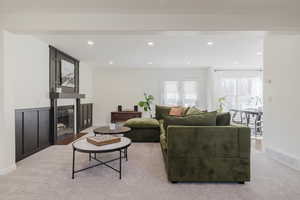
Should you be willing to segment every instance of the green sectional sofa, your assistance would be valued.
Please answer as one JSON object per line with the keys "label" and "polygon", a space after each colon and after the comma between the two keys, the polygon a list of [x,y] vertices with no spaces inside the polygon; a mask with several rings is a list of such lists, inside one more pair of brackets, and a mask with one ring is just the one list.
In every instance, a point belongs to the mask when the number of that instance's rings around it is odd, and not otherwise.
{"label": "green sectional sofa", "polygon": [[[164,106],[156,106],[156,121],[155,130],[159,125],[159,130],[160,134],[159,138],[164,159],[168,180],[172,182],[236,182],[243,183],[250,180],[250,129],[246,127],[230,125],[230,113],[224,113],[218,114],[213,112],[204,114],[200,113],[196,117],[195,112],[190,116],[185,116],[177,118],[167,116],[169,108]],[[133,127],[133,131],[131,134],[131,138],[143,137],[143,129],[145,130],[145,136],[142,140],[145,141],[145,137],[147,140],[153,136],[153,141],[157,141],[157,135],[149,136],[147,132],[150,127],[138,129]],[[154,130],[154,126],[150,129]]]}

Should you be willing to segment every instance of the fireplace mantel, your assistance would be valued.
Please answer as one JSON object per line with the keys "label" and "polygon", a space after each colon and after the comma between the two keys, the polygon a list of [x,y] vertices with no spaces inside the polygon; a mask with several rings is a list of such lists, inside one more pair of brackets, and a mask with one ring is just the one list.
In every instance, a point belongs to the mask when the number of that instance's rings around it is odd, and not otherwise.
{"label": "fireplace mantel", "polygon": [[85,94],[71,93],[64,93],[50,92],[50,99],[80,99],[85,98]]}

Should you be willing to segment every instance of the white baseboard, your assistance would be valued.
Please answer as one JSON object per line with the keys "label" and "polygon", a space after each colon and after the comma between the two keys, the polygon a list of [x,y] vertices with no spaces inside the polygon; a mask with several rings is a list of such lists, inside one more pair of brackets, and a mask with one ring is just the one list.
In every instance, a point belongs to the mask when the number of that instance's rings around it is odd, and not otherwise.
{"label": "white baseboard", "polygon": [[0,169],[0,175],[4,175],[9,173],[15,170],[16,168],[16,164],[14,164],[6,168],[2,169]]}
{"label": "white baseboard", "polygon": [[268,148],[267,146],[266,151],[267,155],[273,159],[295,170],[296,170],[300,171],[300,158],[293,156],[283,152],[281,152],[272,148]]}

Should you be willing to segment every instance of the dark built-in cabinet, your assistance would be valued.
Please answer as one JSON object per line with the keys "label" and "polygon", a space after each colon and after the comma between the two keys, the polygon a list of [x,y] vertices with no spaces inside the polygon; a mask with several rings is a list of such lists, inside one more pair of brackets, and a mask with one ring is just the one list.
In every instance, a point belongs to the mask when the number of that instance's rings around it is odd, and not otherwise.
{"label": "dark built-in cabinet", "polygon": [[134,118],[140,118],[142,117],[142,113],[141,112],[127,111],[122,111],[118,112],[111,112],[111,123],[122,122],[123,122],[129,119]]}
{"label": "dark built-in cabinet", "polygon": [[16,157],[16,162],[26,157],[47,147],[52,144],[51,130],[50,121],[50,108],[38,108],[36,109],[19,109],[15,111],[15,125]]}
{"label": "dark built-in cabinet", "polygon": [[[54,132],[51,125],[52,124],[51,111],[51,107],[47,107],[43,108],[19,109],[15,110],[15,127],[16,157],[16,161],[19,161],[47,147],[51,145],[55,144],[54,137]],[[80,131],[90,127],[93,125],[93,106],[92,102],[87,104],[80,104],[80,114],[79,127]],[[65,105],[60,107],[66,107]]]}
{"label": "dark built-in cabinet", "polygon": [[81,131],[92,126],[93,124],[93,104],[91,103],[87,103],[89,104],[81,104],[80,107],[80,124],[79,122],[80,127],[80,131]]}

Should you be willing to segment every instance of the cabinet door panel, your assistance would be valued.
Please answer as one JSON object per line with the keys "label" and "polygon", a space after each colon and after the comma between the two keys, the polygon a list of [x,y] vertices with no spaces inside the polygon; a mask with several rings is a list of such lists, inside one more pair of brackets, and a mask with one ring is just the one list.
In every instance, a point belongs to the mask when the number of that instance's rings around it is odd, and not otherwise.
{"label": "cabinet door panel", "polygon": [[44,111],[39,111],[39,146],[40,148],[43,147],[50,145],[50,111],[48,110],[42,110]]}
{"label": "cabinet door panel", "polygon": [[84,106],[82,103],[80,106],[80,130],[83,130],[84,128],[84,115],[83,114]]}
{"label": "cabinet door panel", "polygon": [[24,134],[24,154],[29,154],[35,151],[38,147],[38,138],[37,113],[36,111],[32,111],[28,112],[24,112]]}
{"label": "cabinet door panel", "polygon": [[88,127],[91,127],[92,125],[92,104],[88,104]]}
{"label": "cabinet door panel", "polygon": [[16,124],[15,129],[15,133],[16,133],[15,137],[16,145],[16,161],[17,161],[21,160],[23,153],[23,130],[22,126],[23,122],[23,116],[22,112],[16,112],[15,117]]}
{"label": "cabinet door panel", "polygon": [[83,114],[84,118],[83,116],[84,120],[83,123],[84,121],[84,128],[87,128],[88,126],[88,120],[87,119],[88,115],[88,111],[87,104],[84,104]]}
{"label": "cabinet door panel", "polygon": [[93,126],[93,104],[91,104],[91,115],[90,113],[91,121],[91,126]]}
{"label": "cabinet door panel", "polygon": [[81,104],[80,107],[80,129],[81,131],[92,126],[93,105],[89,103],[87,104]]}
{"label": "cabinet door panel", "polygon": [[90,126],[93,126],[93,104],[90,104]]}

